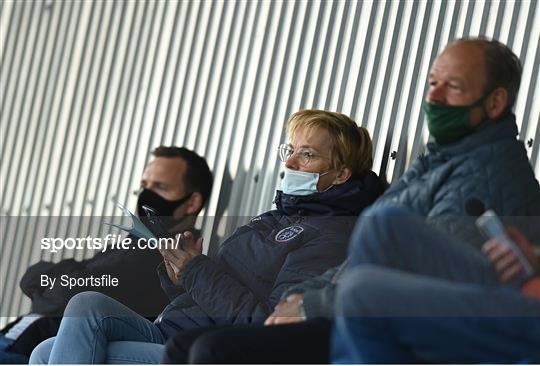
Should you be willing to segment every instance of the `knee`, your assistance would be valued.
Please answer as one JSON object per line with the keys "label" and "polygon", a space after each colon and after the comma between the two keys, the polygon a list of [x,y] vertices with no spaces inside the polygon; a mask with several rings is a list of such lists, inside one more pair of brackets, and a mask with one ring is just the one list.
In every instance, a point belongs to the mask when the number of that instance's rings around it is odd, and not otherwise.
{"label": "knee", "polygon": [[388,305],[388,294],[393,292],[392,287],[399,286],[399,277],[393,275],[394,272],[379,266],[369,265],[362,265],[350,270],[344,275],[337,288],[335,304],[336,315],[340,316],[351,317],[379,316]]}
{"label": "knee", "polygon": [[406,217],[411,217],[412,214],[404,208],[397,206],[385,205],[372,208],[366,210],[359,219],[352,235],[350,244],[349,253],[354,264],[367,263],[378,263],[382,260],[381,255],[385,255],[389,251],[391,252],[397,242],[393,239],[403,228],[404,221]]}
{"label": "knee", "polygon": [[29,364],[48,364],[49,357],[54,343],[55,337],[46,340],[37,345],[32,352],[29,360]]}
{"label": "knee", "polygon": [[111,298],[99,292],[88,291],[86,292],[79,293],[72,297],[68,303],[65,311],[64,316],[85,316],[92,312],[104,307],[111,301]]}

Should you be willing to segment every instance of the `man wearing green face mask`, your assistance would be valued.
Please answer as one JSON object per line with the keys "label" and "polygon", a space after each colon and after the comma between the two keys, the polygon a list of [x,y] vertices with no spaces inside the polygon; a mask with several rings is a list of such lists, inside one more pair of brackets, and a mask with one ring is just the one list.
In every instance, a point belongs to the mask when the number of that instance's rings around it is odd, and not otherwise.
{"label": "man wearing green face mask", "polygon": [[[528,286],[522,285],[531,275],[525,267],[515,262],[518,256],[500,241],[500,235],[482,247],[483,255],[463,243],[479,247],[483,243],[474,224],[476,217],[489,208],[504,217],[505,225],[522,228],[537,242],[540,235],[540,186],[535,178],[522,141],[516,139],[518,128],[512,109],[519,87],[522,68],[519,60],[509,48],[496,41],[469,39],[450,43],[434,62],[428,77],[428,92],[423,106],[431,136],[426,155],[419,158],[376,204],[398,203],[413,209],[412,214],[395,207],[379,207],[365,214],[381,218],[381,222],[358,225],[351,243],[347,273],[341,279],[335,299],[336,320],[334,324],[333,363],[496,363],[537,362],[540,330],[538,324],[540,308]],[[520,249],[515,252],[527,253],[530,267],[536,268],[539,246],[535,248],[513,229],[507,232]],[[427,216],[428,225],[412,215],[419,213]],[[416,253],[413,248],[418,244],[426,246]],[[506,295],[490,299],[499,290]],[[408,287],[406,276],[411,276],[413,285]],[[453,293],[454,286],[468,289]],[[472,272],[486,275],[475,278]],[[408,262],[409,254],[417,263]],[[425,280],[430,286],[418,285]],[[442,252],[427,253],[436,248]],[[383,278],[390,273],[396,278]]]}
{"label": "man wearing green face mask", "polygon": [[[423,108],[427,118],[429,131],[437,144],[442,145],[458,142],[465,137],[485,127],[502,119],[507,119],[512,115],[511,109],[514,104],[519,86],[522,69],[519,59],[505,46],[491,42],[478,40],[459,41],[448,46],[433,64],[428,79],[429,88]],[[501,53],[502,59],[497,59],[497,53]]]}
{"label": "man wearing green face mask", "polygon": [[[482,244],[482,238],[470,217],[482,214],[484,210],[491,209],[501,216],[507,216],[507,222],[515,222],[518,216],[540,217],[540,187],[529,162],[523,142],[517,139],[518,127],[512,108],[516,102],[522,71],[520,59],[506,46],[495,40],[477,39],[462,39],[449,44],[434,61],[428,75],[428,88],[423,107],[431,137],[426,147],[427,153],[418,158],[402,176],[385,193],[374,205],[378,206],[389,203],[402,205],[421,215],[441,228],[478,247]],[[537,237],[540,233],[530,224],[533,237]],[[527,235],[530,230],[523,228]]]}

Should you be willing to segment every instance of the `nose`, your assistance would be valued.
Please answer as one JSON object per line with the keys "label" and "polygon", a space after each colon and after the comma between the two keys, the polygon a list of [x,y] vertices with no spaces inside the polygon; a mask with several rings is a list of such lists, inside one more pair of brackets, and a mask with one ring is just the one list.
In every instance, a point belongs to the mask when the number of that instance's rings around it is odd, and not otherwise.
{"label": "nose", "polygon": [[446,94],[444,86],[440,84],[432,86],[430,86],[427,93],[426,100],[428,103],[445,104],[446,104]]}
{"label": "nose", "polygon": [[155,193],[156,192],[156,188],[157,188],[155,183],[151,182],[149,182],[142,188],[144,188]]}
{"label": "nose", "polygon": [[285,165],[286,168],[294,170],[298,170],[299,168],[298,160],[296,156],[296,154],[293,154],[286,160]]}

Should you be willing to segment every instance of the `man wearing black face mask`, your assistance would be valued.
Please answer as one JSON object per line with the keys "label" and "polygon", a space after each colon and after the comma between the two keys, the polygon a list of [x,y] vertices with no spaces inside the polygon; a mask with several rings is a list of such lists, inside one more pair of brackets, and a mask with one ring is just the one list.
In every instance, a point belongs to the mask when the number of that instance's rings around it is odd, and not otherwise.
{"label": "man wearing black face mask", "polygon": [[137,204],[137,214],[144,220],[146,216],[143,206],[150,207],[159,217],[167,232],[172,235],[193,227],[196,216],[206,201],[210,193],[212,185],[212,176],[205,160],[186,148],[166,147],[158,147],[152,153],[155,157],[147,166],[142,176],[140,184],[141,188]]}
{"label": "man wearing black face mask", "polygon": [[[72,259],[67,259],[58,263],[40,262],[30,267],[21,280],[21,288],[32,300],[32,314],[38,317],[25,316],[5,334],[13,338],[6,340],[11,344],[6,351],[0,350],[0,361],[8,361],[12,363],[25,362],[35,346],[45,339],[56,335],[62,314],[67,303],[72,296],[87,289],[83,287],[75,287],[71,290],[58,286],[51,290],[40,287],[39,280],[42,274],[53,276],[68,275],[73,278],[99,277],[104,274],[118,278],[119,287],[92,287],[92,290],[102,292],[118,300],[145,317],[154,318],[169,301],[163,292],[155,269],[163,259],[157,250],[143,250],[135,247],[136,250],[111,249],[98,253],[92,258],[78,262]],[[137,213],[144,223],[146,215],[142,208],[144,204],[155,211],[170,236],[188,229],[192,230],[195,219],[207,200],[212,188],[212,175],[206,161],[195,153],[185,148],[161,146],[152,151],[153,158],[145,168],[140,182],[141,188],[137,203]],[[133,244],[139,239],[131,236]],[[13,334],[21,333],[14,339]]]}

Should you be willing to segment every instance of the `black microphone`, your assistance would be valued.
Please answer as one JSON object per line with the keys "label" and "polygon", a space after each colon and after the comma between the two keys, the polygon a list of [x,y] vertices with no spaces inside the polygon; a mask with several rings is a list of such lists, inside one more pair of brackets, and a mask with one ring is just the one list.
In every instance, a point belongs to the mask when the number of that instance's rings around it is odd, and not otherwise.
{"label": "black microphone", "polygon": [[465,210],[468,215],[478,217],[482,215],[485,211],[485,206],[482,201],[476,198],[470,198],[472,199],[468,199],[465,203]]}

